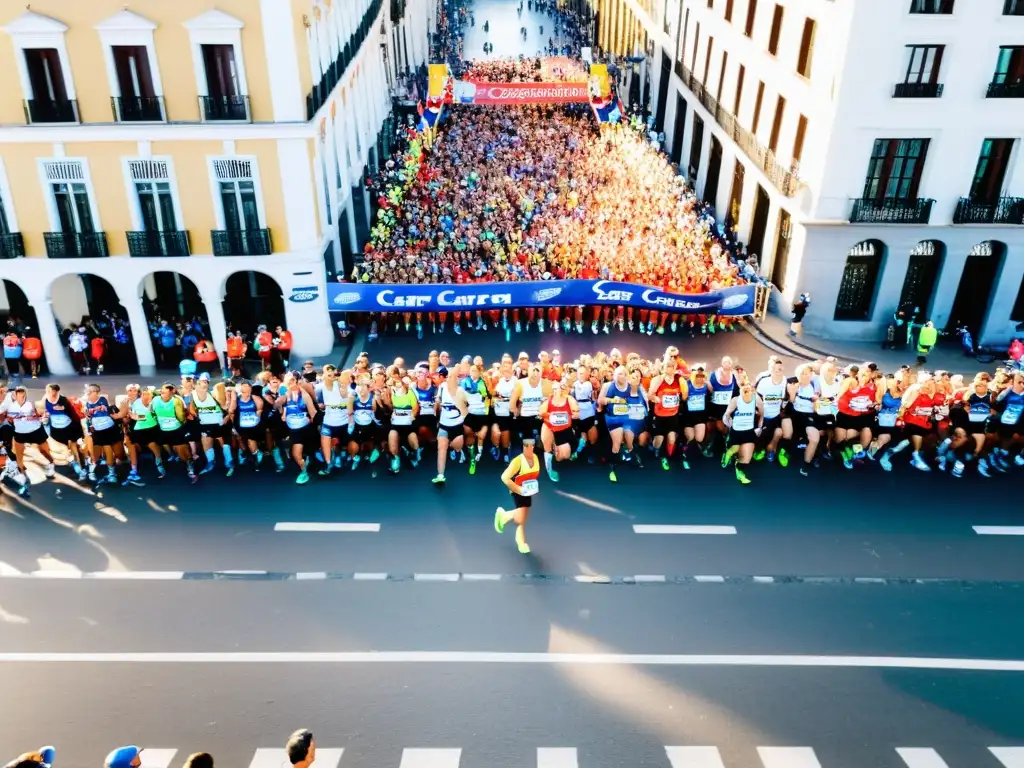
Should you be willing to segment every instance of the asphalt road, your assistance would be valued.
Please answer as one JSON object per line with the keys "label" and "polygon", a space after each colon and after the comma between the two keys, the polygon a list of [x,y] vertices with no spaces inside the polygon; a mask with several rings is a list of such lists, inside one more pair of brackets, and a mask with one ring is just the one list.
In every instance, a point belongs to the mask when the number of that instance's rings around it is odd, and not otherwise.
{"label": "asphalt road", "polygon": [[[1021,754],[988,750],[1024,745],[1024,556],[1024,536],[978,534],[976,525],[1022,533],[1014,475],[986,481],[897,471],[827,469],[808,479],[778,467],[756,466],[746,488],[708,461],[687,472],[650,467],[622,473],[614,486],[599,467],[567,465],[557,486],[545,479],[530,524],[531,557],[492,528],[493,509],[507,500],[489,457],[475,477],[454,466],[443,491],[430,485],[430,467],[371,477],[371,467],[295,487],[291,475],[204,476],[194,488],[178,473],[142,488],[112,488],[98,495],[68,480],[38,484],[27,501],[5,488],[0,498],[0,680],[13,695],[0,720],[0,748],[11,755],[47,742],[58,746],[58,768],[100,765],[107,750],[126,742],[148,747],[147,767],[178,766],[192,750],[210,749],[221,766],[279,768],[279,749],[295,727],[311,726],[321,749],[320,768],[489,768],[493,766],[705,768],[1021,768]],[[546,335],[508,346],[501,337],[449,333],[442,341],[387,337],[371,350],[375,359],[422,356],[432,346],[457,354],[557,347],[567,356],[595,345],[595,339]],[[769,354],[743,333],[678,344],[690,361],[732,353],[752,369]],[[601,342],[658,353],[670,339],[597,337]],[[275,531],[288,523],[363,524],[364,531]]]}

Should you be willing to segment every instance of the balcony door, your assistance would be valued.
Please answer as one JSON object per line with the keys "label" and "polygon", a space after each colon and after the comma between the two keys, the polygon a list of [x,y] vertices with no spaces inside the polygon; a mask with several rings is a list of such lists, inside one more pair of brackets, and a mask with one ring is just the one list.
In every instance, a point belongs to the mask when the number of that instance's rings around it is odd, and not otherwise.
{"label": "balcony door", "polygon": [[909,200],[918,198],[918,189],[929,143],[929,139],[880,139],[875,141],[870,161],[862,197],[866,200],[881,202],[888,199]]}
{"label": "balcony door", "polygon": [[56,183],[51,185],[52,192],[56,208],[60,231],[69,234],[74,233],[85,234],[95,232],[88,192],[85,183]]}
{"label": "balcony door", "polygon": [[56,103],[62,103],[68,100],[59,53],[56,49],[48,48],[32,48],[24,50],[25,61],[32,92],[32,100]]}
{"label": "balcony door", "polygon": [[11,234],[6,212],[4,206],[4,202],[1,195],[0,198],[0,241],[6,236]]}
{"label": "balcony door", "polygon": [[220,182],[221,200],[224,218],[224,228],[229,231],[256,230],[261,229],[255,190],[253,180],[224,181]]}
{"label": "balcony door", "polygon": [[974,201],[984,203],[993,204],[1000,198],[1014,143],[1014,139],[985,139],[978,160],[969,196]]}
{"label": "balcony door", "polygon": [[209,97],[225,102],[230,102],[241,95],[237,68],[233,46],[225,44],[210,44],[202,46],[202,50],[208,93]]}
{"label": "balcony door", "polygon": [[156,96],[149,63],[148,50],[143,46],[112,46],[113,59],[121,96],[124,100],[150,99]]}
{"label": "balcony door", "polygon": [[1002,46],[1000,50],[992,83],[1006,85],[1015,85],[1024,82],[1024,46]]}
{"label": "balcony door", "polygon": [[135,186],[139,203],[143,228],[146,232],[172,232],[178,229],[175,213],[172,193],[169,182],[137,182]]}

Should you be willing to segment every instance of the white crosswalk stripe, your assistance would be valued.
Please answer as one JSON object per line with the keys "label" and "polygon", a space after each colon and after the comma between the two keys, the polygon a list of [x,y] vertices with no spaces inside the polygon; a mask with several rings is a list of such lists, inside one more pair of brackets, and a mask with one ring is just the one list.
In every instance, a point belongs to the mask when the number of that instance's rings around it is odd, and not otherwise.
{"label": "white crosswalk stripe", "polygon": [[178,751],[177,749],[155,748],[147,748],[142,749],[141,757],[142,768],[168,768]]}
{"label": "white crosswalk stripe", "polygon": [[461,757],[461,749],[432,749],[417,748],[403,750],[400,768],[459,768]]}
{"label": "white crosswalk stripe", "polygon": [[[291,764],[287,757],[286,751],[282,748],[258,748],[248,768],[290,768]],[[339,748],[325,748],[317,747],[315,763],[318,768],[337,768],[341,760],[344,750]]]}
{"label": "white crosswalk stripe", "polygon": [[1024,768],[1024,747],[990,747],[989,750],[1002,764],[1006,768]]}
{"label": "white crosswalk stripe", "polygon": [[809,747],[758,747],[757,750],[764,768],[821,768],[813,749]]}
{"label": "white crosswalk stripe", "polygon": [[718,748],[707,746],[675,746],[666,748],[666,753],[672,768],[725,768],[724,764],[720,755]]}
{"label": "white crosswalk stripe", "polygon": [[538,748],[537,753],[537,764],[538,768],[579,768],[576,748]]}
{"label": "white crosswalk stripe", "polygon": [[897,752],[908,768],[949,768],[948,764],[944,761],[934,749],[928,748],[897,748]]}

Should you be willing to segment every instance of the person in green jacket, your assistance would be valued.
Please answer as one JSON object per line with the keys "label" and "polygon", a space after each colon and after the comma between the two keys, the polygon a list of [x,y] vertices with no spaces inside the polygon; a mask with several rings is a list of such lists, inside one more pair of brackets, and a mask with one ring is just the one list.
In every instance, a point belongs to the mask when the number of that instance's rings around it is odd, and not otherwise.
{"label": "person in green jacket", "polygon": [[917,352],[917,364],[922,367],[926,362],[929,354],[936,344],[938,333],[932,322],[928,320],[921,329],[918,337]]}

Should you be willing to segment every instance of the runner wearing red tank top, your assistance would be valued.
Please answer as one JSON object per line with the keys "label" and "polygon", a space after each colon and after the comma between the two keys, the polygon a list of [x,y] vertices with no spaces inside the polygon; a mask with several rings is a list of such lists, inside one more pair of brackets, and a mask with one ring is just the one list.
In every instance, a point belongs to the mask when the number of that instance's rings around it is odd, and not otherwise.
{"label": "runner wearing red tank top", "polygon": [[574,441],[572,428],[574,420],[579,418],[579,409],[575,399],[564,392],[561,381],[551,381],[551,395],[542,403],[539,414],[543,423],[541,429],[541,439],[544,450],[544,462],[548,475],[553,482],[558,482],[559,475],[553,468],[553,459],[562,461],[570,459]]}
{"label": "runner wearing red tank top", "polygon": [[929,374],[922,374],[918,384],[909,388],[903,398],[900,414],[904,422],[906,439],[893,449],[893,454],[897,453],[910,444],[913,450],[910,464],[922,471],[930,471],[930,467],[919,454],[924,438],[933,433],[936,384]]}
{"label": "runner wearing red tank top", "polygon": [[876,407],[881,400],[882,390],[876,386],[873,371],[866,362],[863,367],[850,371],[850,375],[841,382],[838,399],[838,411],[834,438],[837,445],[841,445],[841,454],[845,468],[852,469],[854,461],[862,461],[872,440]]}
{"label": "runner wearing red tank top", "polygon": [[677,371],[675,359],[668,359],[663,363],[660,374],[651,381],[648,398],[653,407],[654,416],[652,422],[653,444],[655,456],[659,455],[663,443],[667,440],[666,455],[661,458],[662,468],[667,471],[670,467],[670,459],[674,456],[679,430],[679,411],[682,395],[683,382]]}

